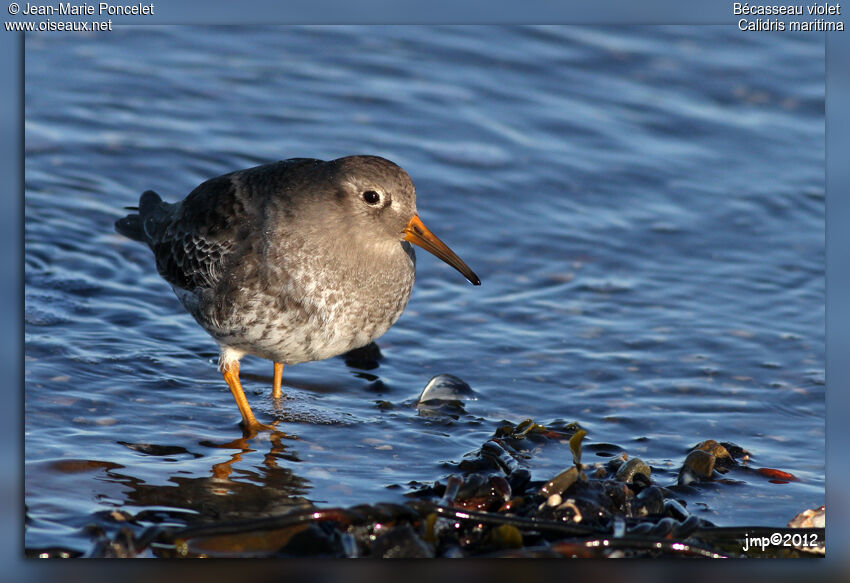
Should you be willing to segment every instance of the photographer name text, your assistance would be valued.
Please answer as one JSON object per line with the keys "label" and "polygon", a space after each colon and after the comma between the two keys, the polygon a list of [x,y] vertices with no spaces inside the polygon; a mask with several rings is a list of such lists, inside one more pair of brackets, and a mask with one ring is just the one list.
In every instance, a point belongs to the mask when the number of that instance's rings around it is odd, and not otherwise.
{"label": "photographer name text", "polygon": [[46,16],[54,15],[67,16],[127,16],[154,15],[154,3],[145,4],[141,3],[132,5],[112,4],[107,2],[74,4],[70,3],[59,3],[54,5],[26,3],[20,11],[21,15]]}

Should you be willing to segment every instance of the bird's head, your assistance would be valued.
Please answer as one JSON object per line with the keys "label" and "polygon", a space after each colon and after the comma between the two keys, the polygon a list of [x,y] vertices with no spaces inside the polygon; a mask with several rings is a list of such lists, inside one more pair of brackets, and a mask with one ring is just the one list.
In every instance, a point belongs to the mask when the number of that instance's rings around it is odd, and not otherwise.
{"label": "bird's head", "polygon": [[349,223],[347,231],[354,230],[379,242],[392,242],[407,241],[423,248],[455,268],[475,285],[480,285],[480,279],[452,250],[426,227],[419,217],[416,208],[416,192],[411,178],[401,167],[386,159],[374,156],[350,156],[328,162],[325,170],[332,185],[333,195],[345,218]]}

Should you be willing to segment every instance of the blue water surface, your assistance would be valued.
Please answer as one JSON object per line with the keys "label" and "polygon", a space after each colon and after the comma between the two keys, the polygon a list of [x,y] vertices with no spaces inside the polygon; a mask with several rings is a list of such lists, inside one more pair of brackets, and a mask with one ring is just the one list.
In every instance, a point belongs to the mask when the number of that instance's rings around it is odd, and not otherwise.
{"label": "blue water surface", "polygon": [[[697,487],[685,495],[690,511],[719,525],[785,525],[797,512],[824,504],[824,43],[822,35],[742,33],[732,26],[654,27],[181,27],[127,26],[108,34],[31,34],[26,37],[26,390],[25,425],[27,548],[91,549],[89,523],[114,510],[189,517],[213,506],[225,519],[280,512],[306,501],[327,506],[402,500],[416,486],[446,477],[455,463],[487,441],[501,420],[576,421],[588,431],[587,444],[608,444],[583,460],[591,464],[619,452],[648,461],[657,484],[670,485],[691,445],[708,438],[736,443],[751,453],[749,465],[790,471],[798,480],[780,484],[753,473]],[[378,342],[384,358],[373,371],[347,366],[342,358],[286,367],[282,413],[270,398],[271,363],[248,357],[243,362],[246,391],[256,414],[290,435],[277,444],[240,438],[238,410],[216,367],[217,346],[189,316],[154,269],[151,251],[114,233],[112,224],[148,188],[176,201],[207,177],[296,155],[328,159],[356,153],[383,155],[407,169],[417,186],[420,215],[483,279],[475,288],[449,267],[420,250],[415,292],[402,319]],[[428,380],[441,372],[462,377],[477,395],[458,419],[418,415],[413,403]],[[573,462],[567,446],[543,447],[524,462],[535,479],[547,479]]]}

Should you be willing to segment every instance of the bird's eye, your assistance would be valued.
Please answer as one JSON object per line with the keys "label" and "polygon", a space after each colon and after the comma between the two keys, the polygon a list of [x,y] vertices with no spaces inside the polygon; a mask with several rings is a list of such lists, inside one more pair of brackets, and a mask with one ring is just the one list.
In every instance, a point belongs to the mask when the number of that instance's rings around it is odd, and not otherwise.
{"label": "bird's eye", "polygon": [[375,205],[379,203],[381,199],[380,195],[374,190],[370,190],[363,192],[362,197],[366,203],[371,205]]}

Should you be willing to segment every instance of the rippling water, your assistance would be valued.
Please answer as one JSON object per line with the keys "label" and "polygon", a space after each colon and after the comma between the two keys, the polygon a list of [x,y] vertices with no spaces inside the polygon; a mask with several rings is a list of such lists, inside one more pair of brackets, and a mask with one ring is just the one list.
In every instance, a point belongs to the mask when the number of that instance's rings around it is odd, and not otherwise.
{"label": "rippling water", "polygon": [[[707,438],[734,442],[750,451],[754,465],[790,471],[800,480],[782,485],[748,476],[733,484],[707,484],[686,495],[691,511],[720,525],[784,525],[796,512],[824,504],[824,53],[823,36],[742,34],[732,27],[620,28],[364,27],[144,27],[125,27],[107,35],[30,34],[26,41],[26,546],[87,550],[91,543],[84,526],[115,509],[144,514],[152,522],[200,515],[234,517],[276,512],[304,501],[335,505],[398,500],[416,484],[446,477],[450,466],[490,437],[500,420],[579,421],[600,456],[622,451],[650,462],[657,484],[671,484],[690,445]],[[207,177],[295,155],[329,159],[354,153],[385,155],[407,169],[418,187],[420,215],[483,278],[475,289],[448,266],[420,252],[416,287],[406,313],[378,343],[385,358],[368,372],[338,358],[286,368],[283,411],[277,413],[270,397],[271,363],[247,357],[243,364],[247,394],[260,420],[278,415],[288,439],[242,441],[237,408],[216,367],[217,347],[184,311],[155,271],[150,251],[115,234],[111,223],[149,187],[175,201]],[[412,404],[429,379],[442,372],[467,380],[477,395],[459,418],[420,416]],[[546,479],[572,462],[567,452],[549,448],[526,461],[535,479]]]}

